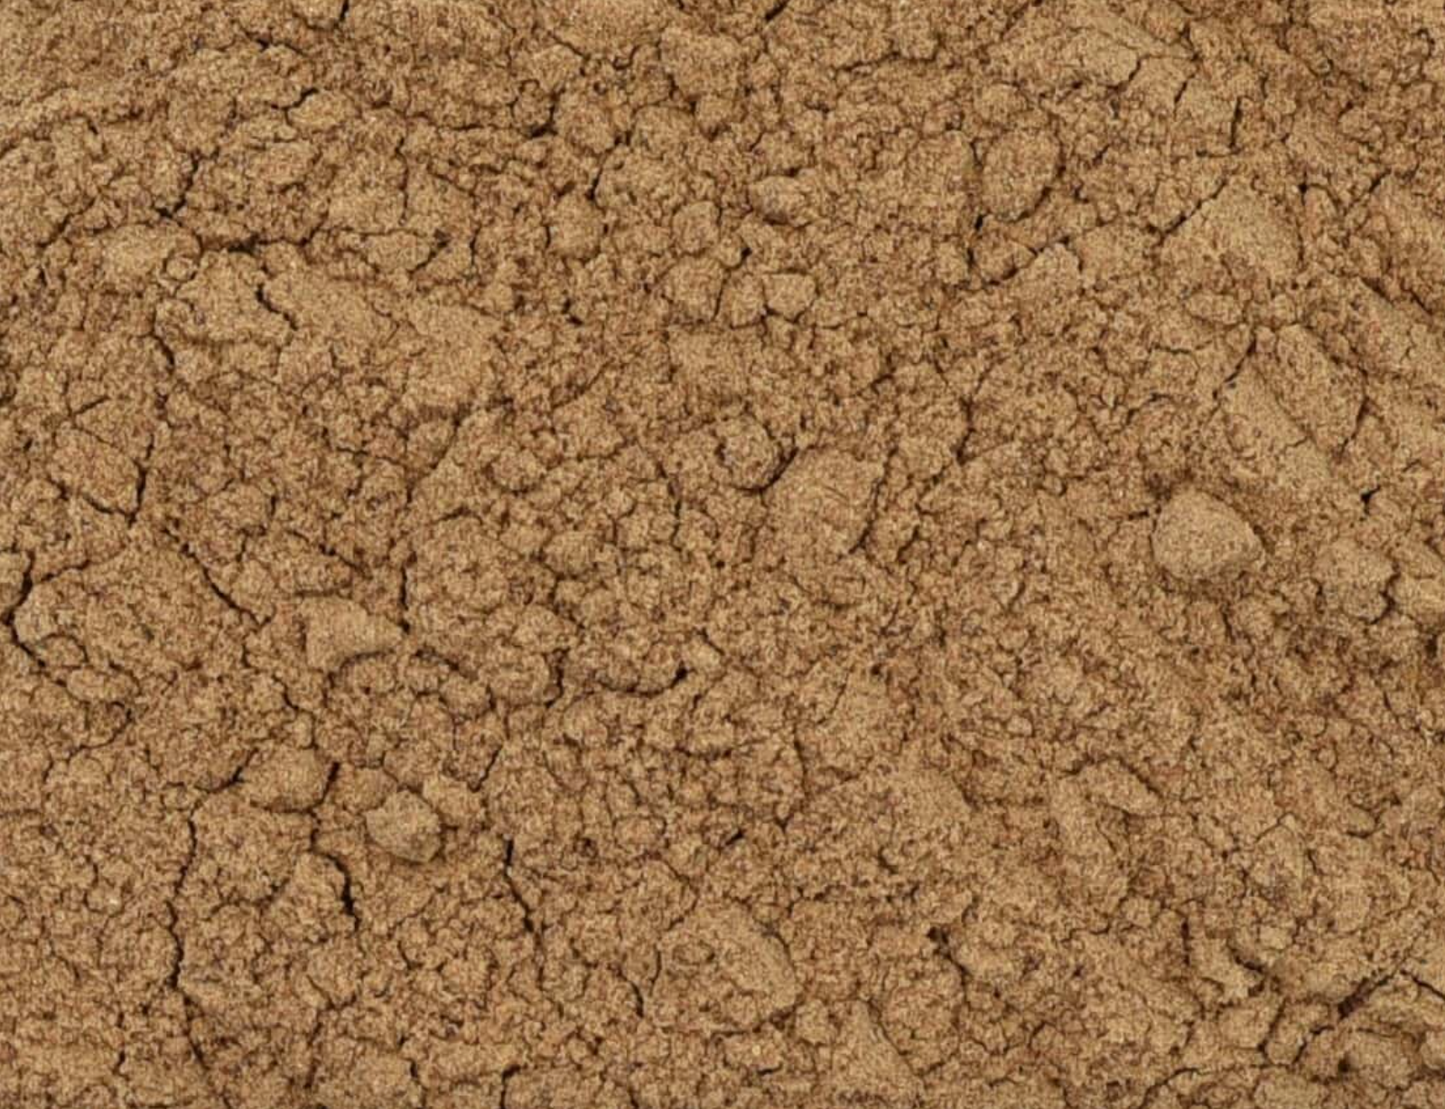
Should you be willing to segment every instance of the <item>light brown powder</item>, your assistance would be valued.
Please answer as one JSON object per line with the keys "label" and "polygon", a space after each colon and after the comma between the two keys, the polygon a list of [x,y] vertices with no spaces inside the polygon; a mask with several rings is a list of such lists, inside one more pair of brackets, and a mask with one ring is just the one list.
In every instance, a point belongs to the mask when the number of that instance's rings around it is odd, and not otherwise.
{"label": "light brown powder", "polygon": [[1445,329],[1445,18],[1438,5],[1377,0],[771,0],[678,4],[666,0],[0,0],[0,1105],[7,1109],[1185,1109],[1427,1109],[1445,1105]]}

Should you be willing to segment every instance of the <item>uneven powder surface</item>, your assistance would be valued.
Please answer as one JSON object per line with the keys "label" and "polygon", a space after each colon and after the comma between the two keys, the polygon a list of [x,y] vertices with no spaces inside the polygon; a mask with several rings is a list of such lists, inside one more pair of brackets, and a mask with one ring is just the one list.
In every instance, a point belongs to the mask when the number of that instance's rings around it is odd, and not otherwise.
{"label": "uneven powder surface", "polygon": [[1087,1109],[1439,1107],[1445,1091],[1445,9],[1410,0],[0,0],[0,1107],[95,1109]]}

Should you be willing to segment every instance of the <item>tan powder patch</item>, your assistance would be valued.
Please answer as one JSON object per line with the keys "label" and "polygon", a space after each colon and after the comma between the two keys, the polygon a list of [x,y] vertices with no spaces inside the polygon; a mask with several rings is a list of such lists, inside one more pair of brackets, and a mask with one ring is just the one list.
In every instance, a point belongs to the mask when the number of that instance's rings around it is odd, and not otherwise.
{"label": "tan powder patch", "polygon": [[1434,3],[1379,0],[736,0],[234,0],[0,0],[0,1105],[7,1109],[1185,1109],[1427,1109],[1445,1104],[1445,327],[1445,20]]}

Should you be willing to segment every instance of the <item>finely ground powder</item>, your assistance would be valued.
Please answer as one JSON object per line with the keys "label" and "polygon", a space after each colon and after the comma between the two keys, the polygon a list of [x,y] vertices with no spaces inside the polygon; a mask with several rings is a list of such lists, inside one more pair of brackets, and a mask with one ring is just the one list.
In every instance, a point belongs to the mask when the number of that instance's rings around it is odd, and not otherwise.
{"label": "finely ground powder", "polygon": [[0,1105],[10,1109],[1097,1109],[1443,1107],[1445,1074],[1445,9],[1410,0],[0,0]]}

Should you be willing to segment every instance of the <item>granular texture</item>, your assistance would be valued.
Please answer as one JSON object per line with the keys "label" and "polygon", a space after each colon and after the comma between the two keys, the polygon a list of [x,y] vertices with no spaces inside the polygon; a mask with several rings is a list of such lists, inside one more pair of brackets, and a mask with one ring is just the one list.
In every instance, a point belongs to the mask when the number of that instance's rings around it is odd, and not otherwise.
{"label": "granular texture", "polygon": [[8,1109],[1339,1109],[1445,1106],[1445,7],[1411,0],[0,0],[0,1105]]}

